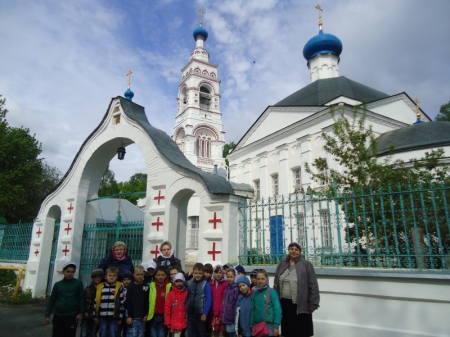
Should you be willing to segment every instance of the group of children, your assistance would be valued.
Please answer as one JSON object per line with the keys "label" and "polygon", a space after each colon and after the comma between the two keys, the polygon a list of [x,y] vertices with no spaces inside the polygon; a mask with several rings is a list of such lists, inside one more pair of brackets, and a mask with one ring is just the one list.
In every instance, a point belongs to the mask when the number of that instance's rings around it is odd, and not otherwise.
{"label": "group of children", "polygon": [[[92,283],[85,288],[83,297],[84,301],[80,301],[80,281],[72,278],[77,266],[70,262],[63,268],[64,280],[55,283],[46,313],[46,323],[49,323],[50,312],[55,309],[53,321],[53,336],[75,336],[77,318],[82,322],[81,336],[97,336],[98,331],[101,337],[166,337],[168,332],[173,337],[183,337],[186,330],[189,337],[200,337],[225,335],[229,337],[241,336],[246,337],[252,336],[252,327],[263,321],[267,323],[270,336],[278,336],[281,319],[281,308],[278,296],[275,290],[269,291],[267,272],[263,269],[255,270],[250,274],[250,281],[245,275],[245,269],[241,266],[233,267],[196,263],[191,273],[184,275],[179,265],[170,265],[169,270],[164,266],[157,266],[153,261],[146,264],[147,270],[142,266],[135,267],[134,275],[122,275],[122,282],[118,281],[119,271],[115,268],[109,268],[103,273],[103,269],[94,269],[91,274]],[[75,329],[72,324],[55,326],[59,316],[65,317],[69,313],[71,322],[75,322]],[[64,314],[60,312],[62,305],[67,305]],[[66,279],[67,270],[71,271],[70,280]],[[187,275],[192,276],[192,281],[186,282]],[[71,288],[71,295],[63,293]],[[84,317],[79,316],[83,311]],[[71,282],[71,287],[66,286]]]}

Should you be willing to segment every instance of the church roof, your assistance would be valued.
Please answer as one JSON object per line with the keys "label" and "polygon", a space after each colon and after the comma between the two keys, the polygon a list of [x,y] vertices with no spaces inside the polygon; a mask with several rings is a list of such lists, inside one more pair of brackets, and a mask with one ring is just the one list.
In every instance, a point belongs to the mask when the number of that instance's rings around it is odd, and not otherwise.
{"label": "church roof", "polygon": [[[399,129],[387,132],[381,135],[376,139],[377,145],[377,156],[387,155],[391,153],[397,153],[443,146],[450,145],[450,122],[434,121],[435,122],[430,122],[415,124]],[[390,151],[393,146],[393,152]]]}
{"label": "church roof", "polygon": [[340,96],[344,96],[356,100],[368,103],[377,100],[386,98],[391,96],[350,79],[343,76],[316,80],[305,87],[288,96],[274,105],[275,106],[321,106]]}
{"label": "church roof", "polygon": [[107,110],[101,122],[85,140],[81,146],[71,165],[63,177],[51,193],[59,187],[65,180],[68,177],[83,149],[89,141],[100,128],[108,115],[112,102],[116,99],[120,99],[121,106],[127,116],[138,123],[147,133],[154,143],[159,152],[168,160],[172,163],[189,171],[197,175],[202,179],[210,193],[215,194],[235,194],[234,190],[229,181],[220,176],[205,172],[193,165],[184,155],[175,143],[165,132],[150,125],[147,118],[143,107],[120,96],[112,98]]}
{"label": "church roof", "polygon": [[144,128],[147,133],[154,143],[160,154],[172,163],[189,171],[197,175],[202,179],[210,193],[217,194],[235,194],[230,182],[221,176],[205,172],[193,165],[184,155],[176,144],[165,132],[150,125],[147,118],[143,107],[124,98],[119,96],[120,102],[123,110],[129,118],[137,122],[140,126]]}

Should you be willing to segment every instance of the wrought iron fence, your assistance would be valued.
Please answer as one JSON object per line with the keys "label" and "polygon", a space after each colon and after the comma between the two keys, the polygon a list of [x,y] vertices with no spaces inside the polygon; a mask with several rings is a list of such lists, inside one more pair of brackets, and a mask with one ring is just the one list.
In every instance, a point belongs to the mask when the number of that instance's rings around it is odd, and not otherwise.
{"label": "wrought iron fence", "polygon": [[132,258],[134,265],[138,265],[142,262],[143,242],[143,231],[144,225],[143,221],[138,221],[126,223],[121,222],[119,215],[116,223],[95,223],[85,224],[83,236],[83,240],[80,267],[80,277],[86,285],[90,282],[90,274],[93,269],[96,268],[102,259],[110,254],[112,247],[116,241],[123,241],[127,246],[127,252]]}
{"label": "wrought iron fence", "polygon": [[430,269],[450,269],[450,216],[448,200],[450,200],[450,187],[443,184],[430,182],[425,185],[408,183],[403,185],[361,188],[357,190],[344,190],[335,185],[331,192],[317,193],[303,191],[285,196],[256,200],[244,200],[240,206],[241,219],[239,223],[240,229],[239,255],[240,263],[247,265],[276,265],[286,257],[288,244],[293,241],[298,241],[302,247],[302,255],[316,266],[389,268]]}
{"label": "wrought iron fence", "polygon": [[33,223],[21,223],[15,224],[0,225],[0,260],[18,261],[22,262],[28,260],[31,240],[32,233]]}

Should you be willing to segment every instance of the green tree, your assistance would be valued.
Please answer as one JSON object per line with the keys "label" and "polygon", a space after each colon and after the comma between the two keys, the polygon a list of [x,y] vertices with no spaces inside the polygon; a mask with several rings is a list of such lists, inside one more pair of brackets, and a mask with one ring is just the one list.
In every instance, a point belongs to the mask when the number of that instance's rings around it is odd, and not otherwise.
{"label": "green tree", "polygon": [[[380,252],[387,254],[397,250],[397,254],[413,255],[413,228],[427,233],[427,243],[422,245],[423,250],[436,250],[437,244],[445,252],[449,251],[450,244],[449,227],[446,223],[447,216],[445,212],[450,195],[448,189],[433,193],[434,186],[448,186],[450,182],[448,166],[440,164],[445,155],[442,149],[426,152],[424,157],[406,162],[399,160],[392,161],[389,157],[383,161],[376,157],[377,151],[376,137],[371,127],[366,127],[366,110],[359,107],[354,109],[352,118],[347,118],[343,107],[336,111],[332,109],[334,124],[331,134],[323,133],[322,136],[325,142],[324,149],[328,155],[328,159],[336,161],[341,166],[339,170],[331,168],[326,158],[316,158],[311,165],[305,164],[305,169],[315,181],[323,181],[327,187],[321,194],[327,193],[338,201],[345,216],[348,225],[346,229],[346,241],[355,244],[358,251],[370,249],[375,250],[384,247]],[[401,192],[415,190],[425,190],[431,188],[422,194]]]}
{"label": "green tree", "polygon": [[118,184],[115,178],[115,176],[114,172],[109,169],[109,167],[107,167],[101,179],[98,195],[100,197],[107,196],[120,193],[119,185]]}
{"label": "green tree", "polygon": [[450,121],[450,100],[448,103],[441,105],[440,110],[435,119],[437,121]]}
{"label": "green tree", "polygon": [[[119,188],[121,193],[144,192],[146,191],[147,185],[147,174],[141,173],[137,173],[130,177],[130,179],[126,182],[119,182]],[[137,203],[137,199],[141,198],[145,195],[139,194],[141,195],[137,195],[125,196],[124,198],[136,205]]]}
{"label": "green tree", "polygon": [[[233,141],[229,143],[227,143],[225,144],[223,150],[223,158],[226,158],[231,151],[236,147],[236,145]],[[229,166],[229,162],[228,159],[225,159],[226,164],[227,168]]]}
{"label": "green tree", "polygon": [[4,216],[11,224],[18,221],[29,222],[37,215],[40,205],[47,194],[51,192],[58,182],[61,176],[58,170],[49,166],[39,157],[42,151],[42,145],[35,137],[29,133],[29,129],[22,127],[18,128],[10,126],[6,120],[7,110],[5,107],[6,100],[2,99],[0,94],[0,206],[0,215]]}

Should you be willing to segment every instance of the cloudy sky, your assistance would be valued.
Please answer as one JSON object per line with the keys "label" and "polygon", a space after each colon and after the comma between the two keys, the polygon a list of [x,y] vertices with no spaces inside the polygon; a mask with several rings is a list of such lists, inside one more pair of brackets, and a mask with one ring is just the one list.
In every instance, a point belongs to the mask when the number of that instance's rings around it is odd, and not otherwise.
{"label": "cloudy sky", "polygon": [[[318,32],[316,1],[261,0],[169,1],[123,0],[29,1],[0,1],[0,94],[7,98],[8,120],[11,125],[28,127],[42,144],[45,161],[65,173],[82,143],[101,120],[112,97],[123,94],[127,86],[125,73],[132,68],[132,89],[135,94],[133,101],[144,106],[150,123],[171,135],[177,109],[177,85],[181,78],[181,69],[188,62],[190,53],[196,46],[191,32],[198,26],[198,8],[205,8],[204,27],[210,33],[204,47],[209,51],[212,63],[219,65],[222,100],[221,105],[227,141],[238,141],[264,109],[310,83],[309,72],[302,54],[304,44]],[[442,104],[450,101],[450,1],[444,0],[352,0],[325,0],[320,2],[323,9],[324,31],[338,36],[343,44],[339,74],[389,94],[406,92],[413,98],[419,98],[424,111],[433,119]],[[137,145],[127,147],[127,158],[123,161],[113,160],[110,165],[119,181],[126,180],[135,173],[145,171],[143,159]]]}

